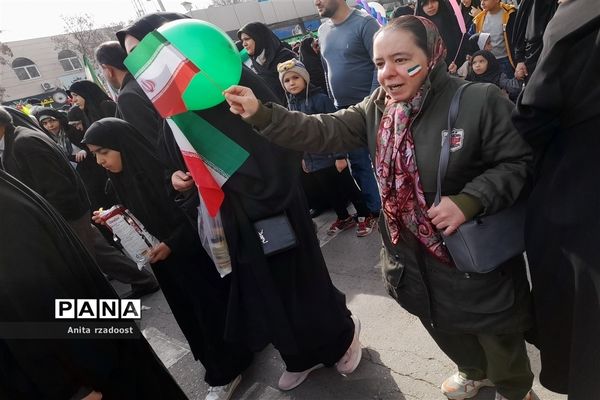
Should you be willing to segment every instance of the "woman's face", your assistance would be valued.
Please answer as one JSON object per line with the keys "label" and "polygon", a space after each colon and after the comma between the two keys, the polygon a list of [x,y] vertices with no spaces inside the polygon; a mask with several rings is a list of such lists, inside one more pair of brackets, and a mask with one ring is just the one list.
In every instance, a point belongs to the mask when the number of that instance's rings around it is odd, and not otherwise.
{"label": "woman's face", "polygon": [[74,92],[71,92],[71,94],[72,102],[76,105],[81,109],[84,110],[85,106],[85,99],[81,96]]}
{"label": "woman's face", "polygon": [[[374,61],[377,71],[378,82],[390,97],[396,101],[406,101],[414,97],[424,82],[428,72],[428,59],[423,50],[416,45],[413,35],[405,30],[385,30],[378,34],[374,41],[373,54],[374,52]],[[411,76],[407,70],[419,70]]]}
{"label": "woman's face", "polygon": [[423,10],[427,16],[435,16],[438,12],[439,7],[439,3],[438,0],[430,0],[428,1],[426,0],[422,7]]}
{"label": "woman's face", "polygon": [[240,37],[243,46],[247,51],[248,55],[253,56],[255,52],[255,49],[256,45],[254,39],[253,39],[248,35],[246,33],[242,33]]}
{"label": "woman's face", "polygon": [[467,8],[470,8],[472,4],[472,0],[461,0],[462,5]]}
{"label": "woman's face", "polygon": [[124,43],[127,54],[130,54],[140,41],[136,38],[128,34],[125,36]]}
{"label": "woman's face", "polygon": [[480,55],[476,56],[472,59],[472,68],[474,73],[478,75],[484,74],[487,70],[488,66],[488,62],[486,58]]}
{"label": "woman's face", "polygon": [[121,154],[120,152],[112,149],[102,147],[97,145],[87,144],[88,149],[95,155],[97,163],[104,168],[113,173],[119,173],[123,170]]}

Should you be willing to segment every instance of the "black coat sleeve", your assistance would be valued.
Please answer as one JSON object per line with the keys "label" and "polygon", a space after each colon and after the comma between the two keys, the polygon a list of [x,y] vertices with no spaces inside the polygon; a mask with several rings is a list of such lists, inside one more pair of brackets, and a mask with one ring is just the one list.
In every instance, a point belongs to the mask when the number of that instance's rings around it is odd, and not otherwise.
{"label": "black coat sleeve", "polygon": [[162,127],[162,120],[152,105],[147,98],[142,98],[140,94],[133,91],[128,91],[120,94],[117,101],[119,117],[131,124],[145,137],[153,144],[156,145],[160,136]]}
{"label": "black coat sleeve", "polygon": [[25,137],[14,142],[14,154],[20,165],[20,169],[25,172],[22,176],[23,182],[29,186],[44,198],[67,220],[77,218],[82,215],[78,212],[83,208],[90,208],[82,205],[77,188],[74,184],[74,171],[69,170],[70,166],[67,161],[58,154],[40,143],[34,138]]}

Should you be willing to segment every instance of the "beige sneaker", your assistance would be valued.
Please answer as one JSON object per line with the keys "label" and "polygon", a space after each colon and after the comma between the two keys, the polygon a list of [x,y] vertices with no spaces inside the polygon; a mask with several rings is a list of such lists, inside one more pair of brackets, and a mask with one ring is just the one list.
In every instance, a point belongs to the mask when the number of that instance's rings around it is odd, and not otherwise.
{"label": "beige sneaker", "polygon": [[460,400],[469,399],[475,397],[481,387],[491,387],[495,385],[488,379],[480,380],[479,381],[466,379],[458,372],[445,380],[441,386],[441,391],[448,399],[455,400]]}

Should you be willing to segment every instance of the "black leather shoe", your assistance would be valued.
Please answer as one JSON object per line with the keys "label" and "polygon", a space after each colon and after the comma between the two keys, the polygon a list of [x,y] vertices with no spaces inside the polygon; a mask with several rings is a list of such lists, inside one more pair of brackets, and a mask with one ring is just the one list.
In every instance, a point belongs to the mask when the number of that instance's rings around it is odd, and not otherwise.
{"label": "black leather shoe", "polygon": [[132,289],[131,291],[127,292],[120,297],[123,299],[138,299],[142,297],[156,292],[161,289],[159,285],[154,285],[156,286],[151,286]]}

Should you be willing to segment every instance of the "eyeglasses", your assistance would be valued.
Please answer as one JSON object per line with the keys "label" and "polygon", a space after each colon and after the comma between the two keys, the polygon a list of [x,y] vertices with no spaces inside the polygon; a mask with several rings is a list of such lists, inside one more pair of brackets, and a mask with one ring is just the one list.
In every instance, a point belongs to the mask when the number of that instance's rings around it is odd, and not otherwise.
{"label": "eyeglasses", "polygon": [[280,63],[277,66],[277,71],[280,73],[284,72],[290,69],[295,67],[297,65],[297,61],[294,59],[290,59],[290,60]]}

